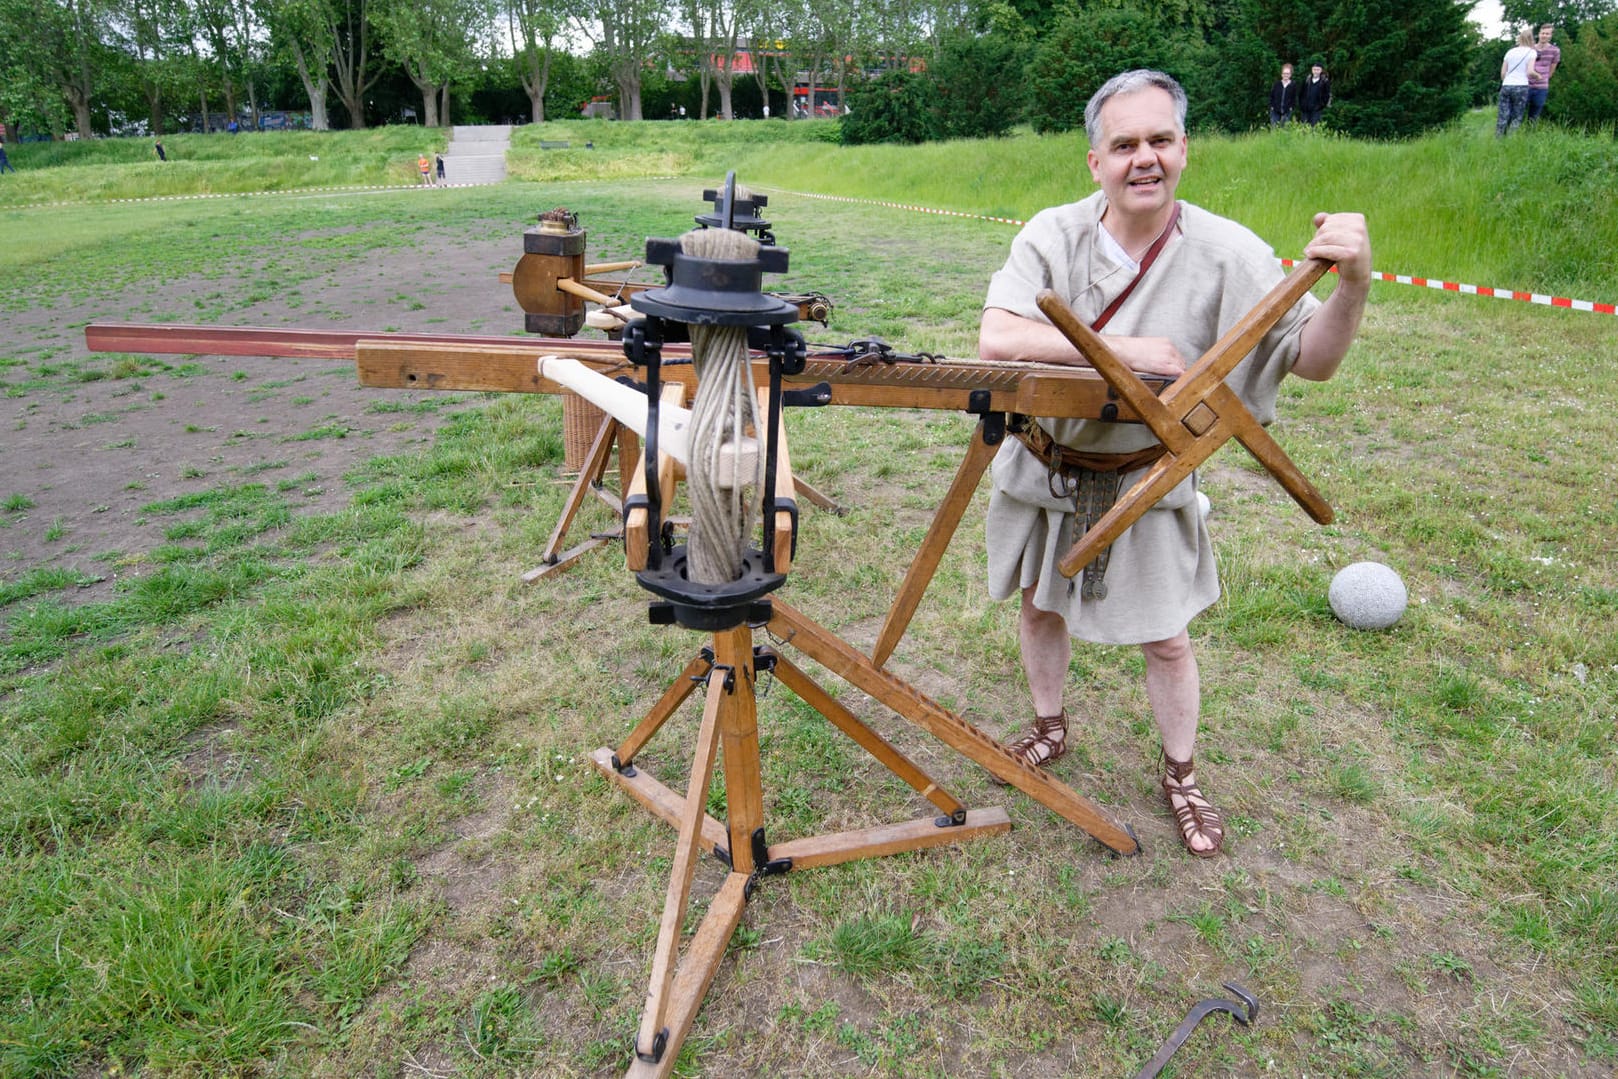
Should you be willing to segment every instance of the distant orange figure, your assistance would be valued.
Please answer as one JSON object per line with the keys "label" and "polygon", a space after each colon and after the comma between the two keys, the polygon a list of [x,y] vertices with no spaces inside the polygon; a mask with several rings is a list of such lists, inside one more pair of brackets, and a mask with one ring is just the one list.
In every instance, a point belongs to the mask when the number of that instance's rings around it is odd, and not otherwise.
{"label": "distant orange figure", "polygon": [[428,158],[425,154],[421,154],[418,158],[418,167],[422,185],[431,185],[431,164]]}

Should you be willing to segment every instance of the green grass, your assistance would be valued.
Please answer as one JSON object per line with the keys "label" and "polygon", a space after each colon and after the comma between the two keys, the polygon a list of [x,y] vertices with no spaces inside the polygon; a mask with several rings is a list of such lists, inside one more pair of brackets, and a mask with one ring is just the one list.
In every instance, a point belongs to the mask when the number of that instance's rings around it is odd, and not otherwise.
{"label": "green grass", "polygon": [[[1146,856],[1121,861],[817,669],[811,674],[971,805],[1005,804],[1017,830],[956,849],[796,872],[761,883],[682,1057],[681,1073],[1131,1074],[1194,1002],[1236,979],[1265,1002],[1259,1026],[1198,1039],[1178,1060],[1183,1074],[1334,1074],[1598,1072],[1618,1059],[1618,793],[1613,790],[1618,605],[1611,318],[1377,285],[1360,343],[1333,383],[1285,386],[1276,436],[1335,505],[1337,522],[1316,528],[1234,449],[1207,470],[1225,597],[1193,625],[1205,688],[1204,779],[1230,819],[1231,853],[1207,865],[1180,854],[1155,792],[1138,652],[1080,647],[1069,686],[1084,726],[1058,774],[1143,833]],[[610,547],[534,585],[521,584],[561,510],[559,403],[509,395],[453,414],[430,449],[356,467],[343,512],[292,518],[287,485],[232,481],[141,507],[171,534],[139,571],[83,603],[84,574],[56,566],[0,582],[0,1074],[352,1074],[420,1065],[470,1075],[621,1072],[637,1025],[674,839],[590,770],[585,755],[624,737],[702,642],[701,635],[646,624],[646,598]],[[263,201],[252,231],[229,227],[239,205],[88,207],[63,219],[14,212],[7,238],[24,255],[0,305],[59,302],[78,311],[179,271],[255,285],[278,244],[355,236],[320,257],[384,259],[418,230],[514,242],[534,207],[566,201],[589,225],[592,256],[616,257],[687,226],[717,168],[677,181],[518,185],[433,199]],[[823,408],[790,415],[794,467],[850,508],[841,518],[805,507],[791,602],[856,641],[869,640],[972,430],[967,416]],[[839,307],[827,340],[880,332],[901,347],[967,353],[984,284],[1011,239],[1004,225],[779,196],[768,214],[793,256],[789,286],[827,290]],[[998,736],[1024,719],[1013,610],[982,595],[981,491],[890,667]],[[771,841],[932,813],[781,686],[759,704]],[[1360,635],[1335,622],[1323,599],[1334,570],[1361,557],[1387,561],[1404,575],[1413,605],[1393,631]],[[1378,252],[1485,278],[1489,244],[1469,253],[1402,203],[1372,214]],[[884,198],[905,153],[782,147],[783,160],[867,163],[798,173],[780,186]],[[128,358],[31,357],[5,377],[28,394],[64,390]],[[693,701],[637,760],[676,787],[690,759]],[[1296,198],[1250,188],[1226,211],[1294,225],[1329,180],[1315,175]],[[1618,242],[1600,209],[1542,245]],[[1446,198],[1471,203],[1498,178],[1470,170],[1444,182]],[[994,200],[957,191],[940,205],[987,210],[1032,199],[1008,184]],[[1357,148],[1363,163],[1409,153],[1408,169],[1444,173],[1411,146]],[[1290,135],[1231,141],[1230,154],[1289,147]],[[13,493],[0,523],[45,529]],[[187,370],[140,359],[147,390]],[[1431,158],[1469,150],[1463,132],[1426,142]],[[611,527],[592,499],[572,534]],[[719,870],[704,859],[695,891],[708,896]]]}
{"label": "green grass", "polygon": [[18,171],[0,191],[0,208],[78,202],[200,194],[232,194],[328,187],[416,184],[416,155],[443,151],[449,133],[406,126],[391,126],[359,131],[297,131],[226,135],[169,135],[162,139],[168,161],[157,161],[151,138],[116,138],[74,142],[21,144],[7,149]]}

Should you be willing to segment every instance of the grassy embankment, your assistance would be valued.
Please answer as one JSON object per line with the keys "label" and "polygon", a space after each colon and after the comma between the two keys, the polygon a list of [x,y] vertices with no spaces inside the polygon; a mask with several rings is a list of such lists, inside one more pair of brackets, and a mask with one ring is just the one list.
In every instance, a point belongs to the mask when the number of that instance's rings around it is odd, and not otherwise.
{"label": "grassy embankment", "polygon": [[[855,1066],[882,1074],[1128,1073],[1195,999],[1233,977],[1267,1002],[1258,1028],[1201,1037],[1180,1059],[1186,1074],[1596,1073],[1618,1059],[1618,760],[1613,747],[1618,654],[1611,319],[1379,286],[1357,352],[1334,383],[1285,388],[1278,437],[1338,508],[1338,524],[1314,528],[1235,450],[1209,471],[1226,598],[1196,623],[1208,707],[1203,752],[1234,829],[1231,855],[1205,866],[1178,853],[1150,789],[1150,737],[1132,651],[1083,649],[1074,659],[1075,706],[1095,719],[1059,773],[1147,836],[1145,858],[1113,862],[1031,802],[1002,794],[925,739],[843,695],[972,804],[1007,803],[1019,828],[1011,840],[796,875],[763,888],[690,1044],[695,1068],[808,1074]],[[188,1074],[268,1067],[328,1075],[420,1065],[467,1074],[567,1074],[622,1067],[637,1017],[672,841],[580,765],[586,751],[622,736],[684,663],[695,637],[644,625],[644,597],[609,553],[534,588],[517,584],[555,519],[562,491],[526,480],[556,467],[555,402],[502,398],[456,417],[432,451],[357,468],[350,512],[290,520],[251,482],[202,483],[195,501],[149,507],[176,524],[164,550],[116,554],[135,573],[106,604],[72,603],[85,559],[64,553],[60,574],[3,579],[0,650],[0,1072],[73,1074],[96,1065]],[[1367,146],[1297,134],[1199,142],[1185,196],[1248,221],[1286,252],[1316,206],[1366,206],[1382,267],[1610,300],[1613,199],[1600,142],[1542,132],[1505,146],[1465,130],[1399,146]],[[843,519],[808,510],[792,602],[860,640],[872,632],[970,429],[963,417],[832,410],[794,418],[794,464],[853,508]],[[1010,240],[1005,226],[779,196],[769,214],[793,255],[792,287],[821,287],[840,303],[831,338],[880,333],[901,346],[965,352],[984,280]],[[673,160],[706,185],[726,166],[757,185],[1018,216],[1071,192],[1083,163],[1071,140],[857,151],[814,145],[660,147],[671,125],[614,125],[591,153]],[[305,211],[267,199],[250,233],[208,232],[240,215],[232,203],[5,213],[13,253],[4,304],[58,296],[93,306],[153,282],[299,242]],[[982,598],[977,509],[962,530],[895,663],[990,731],[1021,719],[1012,611]],[[916,805],[780,689],[761,706],[772,839],[914,815]],[[559,200],[579,210],[610,254],[697,211],[689,185],[619,183],[440,192],[437,212],[467,229],[499,229]],[[1323,594],[1335,567],[1368,556],[1400,568],[1414,603],[1394,632],[1356,635],[1331,619]],[[23,404],[95,376],[152,390],[179,372],[136,357],[5,357],[5,394]],[[428,203],[401,214],[358,199],[324,211],[377,243],[408,249]],[[0,491],[4,529],[41,529],[22,492]],[[680,775],[686,749],[658,744],[645,760],[668,781]],[[1542,209],[1588,199],[1580,216]]]}

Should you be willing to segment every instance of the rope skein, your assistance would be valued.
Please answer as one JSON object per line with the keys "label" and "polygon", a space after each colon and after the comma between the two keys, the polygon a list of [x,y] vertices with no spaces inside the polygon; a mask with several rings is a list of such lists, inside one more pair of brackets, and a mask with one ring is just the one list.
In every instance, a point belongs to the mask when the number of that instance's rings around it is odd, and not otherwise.
{"label": "rope skein", "polygon": [[[692,503],[692,518],[687,541],[687,576],[696,583],[725,584],[741,577],[747,539],[755,523],[754,492],[762,488],[764,460],[759,441],[750,434],[762,431],[744,327],[691,324],[689,328],[697,389],[692,409],[688,486]],[[681,237],[681,250],[689,256],[711,260],[746,261],[758,258],[759,242],[743,233],[725,229],[698,229]],[[750,460],[737,451],[744,446],[753,451]]]}

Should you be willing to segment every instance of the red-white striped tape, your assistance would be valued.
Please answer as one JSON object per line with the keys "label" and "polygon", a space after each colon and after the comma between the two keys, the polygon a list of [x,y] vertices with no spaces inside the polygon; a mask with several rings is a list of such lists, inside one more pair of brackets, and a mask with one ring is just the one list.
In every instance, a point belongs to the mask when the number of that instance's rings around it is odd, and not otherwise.
{"label": "red-white striped tape", "polygon": [[[1583,300],[1517,290],[1474,285],[1418,276],[1373,271],[1373,278],[1384,282],[1404,284],[1463,294],[1502,299],[1609,315],[1618,314],[1618,304]],[[1027,224],[1024,220],[932,208],[923,206],[800,192],[784,192],[806,198],[853,203],[945,216],[965,218],[1019,226]],[[1296,260],[1282,259],[1283,266],[1296,266]]]}

